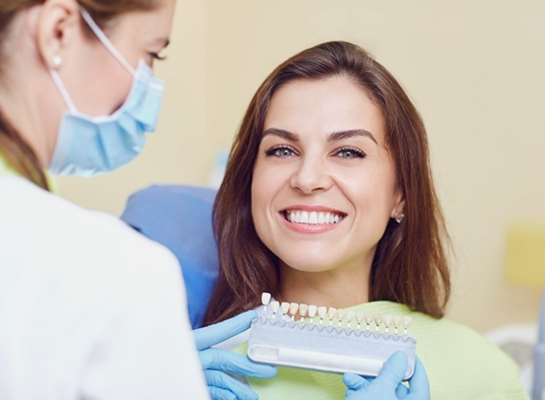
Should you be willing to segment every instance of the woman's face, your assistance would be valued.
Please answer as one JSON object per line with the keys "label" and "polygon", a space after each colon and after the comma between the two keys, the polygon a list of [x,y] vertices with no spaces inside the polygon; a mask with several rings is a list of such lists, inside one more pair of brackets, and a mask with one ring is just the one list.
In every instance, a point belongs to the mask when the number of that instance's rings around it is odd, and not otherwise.
{"label": "woman's face", "polygon": [[403,208],[402,194],[396,184],[394,163],[385,147],[385,130],[383,115],[362,89],[346,77],[335,76],[319,80],[295,80],[280,88],[273,97],[265,119],[263,136],[256,161],[252,184],[252,215],[256,230],[261,240],[280,260],[282,266],[305,272],[327,272],[370,268],[377,244],[384,232],[390,217]]}
{"label": "woman's face", "polygon": [[[69,24],[70,30],[63,35],[69,38],[64,46],[59,49],[58,53],[62,58],[62,63],[57,71],[70,97],[78,111],[91,116],[102,116],[109,115],[123,105],[133,84],[133,76],[112,54],[93,33],[86,34],[87,26],[76,10],[77,26]],[[175,0],[161,0],[155,9],[148,11],[137,11],[125,13],[115,18],[105,30],[105,34],[118,52],[136,71],[140,59],[152,65],[154,57],[168,44],[172,23],[175,4]],[[40,103],[47,105],[44,118],[47,136],[45,148],[37,147],[44,165],[48,165],[56,146],[60,118],[68,107],[49,74],[45,60],[42,73],[45,84],[38,94]],[[65,15],[61,6],[56,9],[51,6],[50,15]]]}
{"label": "woman's face", "polygon": [[[129,93],[133,80],[133,76],[92,33],[89,38],[85,39],[86,45],[81,47],[80,55],[75,57],[74,67],[66,68],[66,74],[70,74],[65,81],[66,88],[72,96],[78,110],[90,115],[109,115],[122,105]],[[163,0],[158,3],[158,7],[150,11],[139,11],[123,14],[114,20],[105,32],[112,44],[136,71],[140,59],[152,66],[154,58],[168,43],[171,29],[174,10],[175,0]],[[59,72],[62,78],[65,71],[61,68]]]}

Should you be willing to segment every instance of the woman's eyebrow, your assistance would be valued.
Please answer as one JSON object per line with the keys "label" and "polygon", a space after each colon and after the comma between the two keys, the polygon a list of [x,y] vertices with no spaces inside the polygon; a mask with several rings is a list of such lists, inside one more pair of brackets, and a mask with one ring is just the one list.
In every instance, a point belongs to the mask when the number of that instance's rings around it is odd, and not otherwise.
{"label": "woman's eyebrow", "polygon": [[287,140],[294,142],[298,142],[299,140],[298,136],[295,134],[291,132],[282,129],[274,128],[267,128],[263,133],[262,137],[264,137],[268,135],[273,135],[278,136]]}
{"label": "woman's eyebrow", "polygon": [[[374,142],[378,145],[378,143],[374,136],[368,131],[364,129],[353,129],[351,130],[339,131],[331,133],[327,136],[327,141],[329,142],[341,140],[349,138],[356,136],[361,136],[370,138]],[[273,135],[278,136],[287,140],[294,142],[298,142],[299,140],[298,136],[291,132],[282,129],[276,128],[269,128],[264,131],[262,136]]]}
{"label": "woman's eyebrow", "polygon": [[378,143],[372,133],[364,129],[354,129],[350,130],[334,132],[328,135],[327,141],[330,142],[350,138],[356,136],[362,136],[370,138],[374,142],[378,145]]}

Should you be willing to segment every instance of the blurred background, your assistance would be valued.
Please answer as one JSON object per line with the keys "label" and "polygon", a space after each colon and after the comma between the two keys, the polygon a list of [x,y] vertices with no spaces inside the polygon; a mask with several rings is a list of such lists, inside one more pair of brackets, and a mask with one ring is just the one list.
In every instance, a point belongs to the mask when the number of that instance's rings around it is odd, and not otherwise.
{"label": "blurred background", "polygon": [[368,50],[398,78],[420,111],[427,126],[435,181],[453,241],[455,254],[452,258],[453,292],[447,316],[483,332],[505,324],[536,322],[542,290],[539,276],[520,281],[506,273],[508,227],[521,221],[532,224],[545,220],[545,96],[545,4],[540,0],[513,1],[501,0],[441,2],[433,0],[345,0],[341,1],[321,0],[179,0],[177,7],[171,45],[165,52],[167,60],[157,64],[156,73],[166,80],[166,93],[158,131],[149,137],[148,145],[136,161],[108,176],[85,180],[81,178],[59,178],[61,195],[87,208],[102,210],[117,216],[121,214],[128,196],[133,192],[154,183],[174,183],[210,185],[217,181],[216,161],[229,147],[247,105],[258,86],[276,65],[303,49],[324,41],[343,40],[355,42]]}

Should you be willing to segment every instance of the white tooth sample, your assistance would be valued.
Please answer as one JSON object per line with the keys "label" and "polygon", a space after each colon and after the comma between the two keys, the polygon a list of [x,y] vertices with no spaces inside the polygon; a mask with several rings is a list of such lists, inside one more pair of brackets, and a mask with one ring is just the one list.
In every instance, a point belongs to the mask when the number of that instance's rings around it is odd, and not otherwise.
{"label": "white tooth sample", "polygon": [[267,292],[263,292],[261,297],[261,301],[264,306],[268,305],[271,299],[271,294]]}
{"label": "white tooth sample", "polygon": [[402,320],[401,316],[393,316],[392,321],[393,319],[393,324],[395,328],[394,333],[398,333],[399,328],[401,325],[401,320]]}
{"label": "white tooth sample", "polygon": [[392,323],[392,317],[390,315],[386,315],[382,318],[384,319],[385,333],[389,333],[389,328]]}
{"label": "white tooth sample", "polygon": [[320,318],[320,322],[321,326],[323,324],[323,320],[327,313],[327,308],[325,306],[321,306],[319,307],[318,308],[318,314]]}
{"label": "white tooth sample", "polygon": [[412,321],[412,318],[409,316],[403,316],[402,321],[403,321],[404,333],[405,334],[407,334],[408,328],[410,325]]}
{"label": "white tooth sample", "polygon": [[330,213],[326,213],[324,217],[325,223],[327,224],[331,224],[332,220],[332,214]]}
{"label": "white tooth sample", "polygon": [[273,315],[273,316],[276,315],[279,309],[280,305],[278,301],[272,301],[270,304]]}
{"label": "white tooth sample", "polygon": [[317,311],[317,306],[315,305],[309,305],[308,308],[308,312],[309,318],[311,318],[312,321],[316,315]]}
{"label": "white tooth sample", "polygon": [[356,313],[353,311],[348,311],[346,315],[347,325],[348,328],[351,328],[351,324],[353,319],[356,317]]}
{"label": "white tooth sample", "polygon": [[288,314],[290,307],[290,303],[288,302],[282,302],[280,306],[282,314]]}
{"label": "white tooth sample", "polygon": [[335,215],[333,219],[333,223],[338,223],[340,221],[340,217],[339,215]]}
{"label": "white tooth sample", "polygon": [[309,215],[309,223],[312,224],[317,224],[318,222],[318,217],[317,213],[313,211]]}
{"label": "white tooth sample", "polygon": [[366,330],[368,331],[370,330],[370,326],[373,321],[373,315],[369,313],[366,313],[364,319],[365,317],[366,325]]}
{"label": "white tooth sample", "polygon": [[300,223],[301,221],[301,212],[297,212],[295,213],[296,221],[294,222]]}
{"label": "white tooth sample", "polygon": [[357,312],[356,315],[356,319],[358,323],[357,325],[357,329],[360,329],[362,323],[364,319],[364,313],[360,312]]}
{"label": "white tooth sample", "polygon": [[294,320],[299,308],[299,304],[297,303],[290,303],[289,313],[290,313],[292,320]]}
{"label": "white tooth sample", "polygon": [[266,318],[267,318],[267,306],[269,303],[271,298],[271,294],[267,292],[263,292],[261,298],[261,300],[263,307],[261,315],[261,317]]}
{"label": "white tooth sample", "polygon": [[338,327],[341,327],[343,321],[347,313],[348,312],[344,309],[338,309],[337,314],[338,323]]}
{"label": "white tooth sample", "polygon": [[303,322],[305,317],[306,316],[309,309],[309,306],[306,304],[300,304],[299,307],[299,313],[301,317],[301,320],[299,321]]}
{"label": "white tooth sample", "polygon": [[329,326],[331,326],[333,321],[336,316],[337,312],[337,308],[331,307],[329,307],[328,312],[329,322]]}
{"label": "white tooth sample", "polygon": [[376,325],[375,331],[378,332],[382,323],[383,319],[382,315],[378,314],[375,314],[374,317],[374,321]]}
{"label": "white tooth sample", "polygon": [[325,214],[321,212],[319,213],[318,214],[318,224],[324,224],[325,222]]}
{"label": "white tooth sample", "polygon": [[303,223],[308,223],[309,221],[309,216],[308,212],[304,211],[302,211],[301,214],[300,222]]}

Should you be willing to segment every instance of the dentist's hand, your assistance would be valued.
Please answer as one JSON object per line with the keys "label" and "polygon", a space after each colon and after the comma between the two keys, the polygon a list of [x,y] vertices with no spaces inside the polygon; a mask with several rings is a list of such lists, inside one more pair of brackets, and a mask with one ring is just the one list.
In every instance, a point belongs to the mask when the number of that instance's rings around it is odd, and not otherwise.
{"label": "dentist's hand", "polygon": [[401,399],[408,400],[430,400],[429,384],[425,370],[420,360],[416,358],[414,375],[409,381],[409,388],[401,384],[407,367],[407,358],[404,352],[396,352],[385,362],[378,376],[373,379],[367,379],[355,374],[343,374],[343,380],[348,389],[346,393],[346,400],[397,400]]}
{"label": "dentist's hand", "polygon": [[213,400],[257,400],[259,396],[247,386],[225,373],[230,372],[241,375],[262,378],[272,378],[278,373],[275,367],[253,363],[244,355],[237,354],[228,350],[211,348],[211,347],[248,329],[253,319],[257,318],[257,314],[254,310],[246,312],[217,324],[202,328],[193,331],[195,341],[206,380]]}

